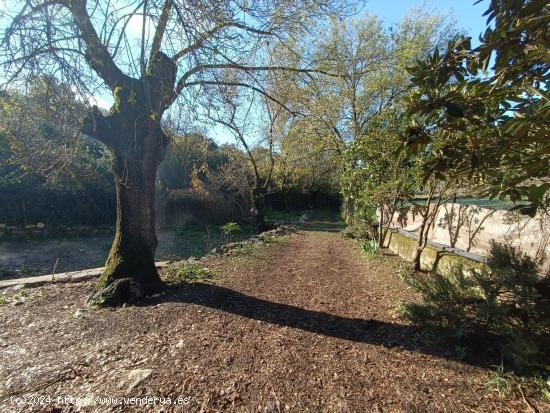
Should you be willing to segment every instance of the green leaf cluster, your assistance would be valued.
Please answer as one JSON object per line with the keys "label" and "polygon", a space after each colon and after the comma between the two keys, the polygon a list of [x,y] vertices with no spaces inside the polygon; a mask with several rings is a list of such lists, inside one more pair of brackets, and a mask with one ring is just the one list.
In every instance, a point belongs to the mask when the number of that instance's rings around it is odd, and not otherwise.
{"label": "green leaf cluster", "polygon": [[545,0],[515,1],[492,0],[486,14],[490,25],[480,39],[481,44],[474,49],[469,38],[459,37],[449,42],[445,50],[437,49],[425,60],[419,61],[410,69],[412,87],[406,101],[411,120],[409,128],[403,139],[409,150],[414,151],[430,146],[437,147],[431,162],[426,165],[425,174],[446,176],[459,174],[483,188],[485,196],[507,198],[515,202],[526,201],[517,208],[533,216],[538,208],[547,208],[550,185],[550,93],[548,86],[550,71],[550,8]]}

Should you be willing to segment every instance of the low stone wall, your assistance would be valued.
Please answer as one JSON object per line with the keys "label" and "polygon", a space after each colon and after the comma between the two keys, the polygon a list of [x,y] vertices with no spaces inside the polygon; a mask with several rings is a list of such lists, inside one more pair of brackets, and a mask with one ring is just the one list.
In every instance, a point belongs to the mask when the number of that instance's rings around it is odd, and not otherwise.
{"label": "low stone wall", "polygon": [[[421,269],[427,271],[432,271],[440,273],[444,275],[448,275],[454,266],[461,265],[466,269],[479,269],[484,264],[436,247],[432,245],[427,245],[424,250],[421,256]],[[407,260],[412,260],[416,246],[416,241],[415,239],[395,231],[389,231],[385,240],[384,247],[388,248],[391,252],[395,253]]]}
{"label": "low stone wall", "polygon": [[[488,256],[492,242],[504,243],[518,248],[531,257],[539,264],[540,274],[550,274],[550,221],[548,216],[539,214],[533,218],[514,212],[502,210],[495,210],[469,205],[447,203],[440,206],[433,224],[428,230],[428,240],[436,243],[470,252],[482,256]],[[418,234],[422,219],[416,207],[409,207],[395,213],[392,219],[391,226],[408,232]]]}
{"label": "low stone wall", "polygon": [[[54,283],[75,282],[97,277],[101,275],[104,269],[104,267],[90,269],[66,272],[55,274],[51,274],[29,277],[4,280],[0,280],[0,290],[4,288],[15,287],[19,288],[23,287],[38,286],[50,283]],[[157,269],[161,269],[169,265],[169,261],[161,261],[155,263]]]}

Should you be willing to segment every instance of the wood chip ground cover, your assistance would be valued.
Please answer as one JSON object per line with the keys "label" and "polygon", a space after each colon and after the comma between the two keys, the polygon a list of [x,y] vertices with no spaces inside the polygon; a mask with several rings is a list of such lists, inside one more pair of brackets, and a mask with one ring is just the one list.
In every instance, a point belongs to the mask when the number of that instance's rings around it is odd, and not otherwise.
{"label": "wood chip ground cover", "polygon": [[[414,298],[395,274],[401,260],[392,256],[379,256],[370,260],[364,259],[353,241],[343,239],[335,230],[310,231],[306,228],[277,243],[257,246],[252,252],[202,260],[201,264],[216,275],[213,279],[171,289],[139,305],[116,309],[87,309],[86,300],[93,290],[93,281],[43,286],[25,290],[20,305],[5,304],[0,307],[0,412],[44,411],[49,412],[91,411],[264,412],[490,412],[550,411],[550,407],[532,389],[500,395],[486,387],[491,369],[456,361],[449,349],[422,346],[416,338],[416,330],[392,311],[396,301]],[[183,405],[99,405],[97,396],[122,403],[118,396],[171,398],[186,398]],[[43,405],[14,405],[14,399],[32,401],[30,395],[43,396]],[[59,401],[56,397],[66,397],[79,405]]]}

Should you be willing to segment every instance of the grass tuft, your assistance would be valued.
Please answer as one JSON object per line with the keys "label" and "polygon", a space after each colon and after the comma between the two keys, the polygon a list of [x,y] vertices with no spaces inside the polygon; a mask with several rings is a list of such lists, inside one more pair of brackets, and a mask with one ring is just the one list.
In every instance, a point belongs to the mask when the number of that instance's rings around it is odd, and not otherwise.
{"label": "grass tuft", "polygon": [[188,282],[200,282],[210,279],[215,275],[211,272],[207,270],[209,269],[203,267],[199,264],[194,263],[190,263],[182,266],[176,267],[170,267],[165,270],[166,277],[169,282],[177,283]]}

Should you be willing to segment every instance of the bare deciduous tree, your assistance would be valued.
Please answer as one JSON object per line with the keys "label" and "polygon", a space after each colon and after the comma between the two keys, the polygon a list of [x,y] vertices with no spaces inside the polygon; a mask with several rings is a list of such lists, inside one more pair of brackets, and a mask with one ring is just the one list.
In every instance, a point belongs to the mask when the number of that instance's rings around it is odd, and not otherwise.
{"label": "bare deciduous tree", "polygon": [[[273,185],[273,178],[278,157],[277,148],[283,136],[287,135],[292,127],[294,116],[286,107],[285,96],[281,96],[280,100],[274,101],[265,95],[258,97],[252,91],[252,95],[239,93],[239,88],[232,88],[222,93],[226,110],[212,118],[216,122],[226,128],[235,138],[238,145],[242,147],[251,171],[252,180],[249,185],[250,197],[252,201],[251,215],[257,230],[262,232],[268,229],[265,219],[265,199]],[[253,137],[259,137],[258,142],[264,146],[253,144]],[[260,125],[254,125],[254,118],[260,121]]]}
{"label": "bare deciduous tree", "polygon": [[[116,234],[99,286],[107,289],[100,296],[105,304],[118,302],[123,291],[128,292],[127,300],[156,290],[162,285],[153,261],[156,247],[154,196],[156,171],[169,140],[162,127],[163,115],[177,104],[183,113],[192,113],[197,104],[209,102],[209,97],[219,85],[245,87],[268,97],[262,86],[263,80],[275,71],[307,72],[309,68],[305,53],[298,66],[292,68],[269,65],[264,51],[277,45],[285,49],[294,43],[323,15],[343,11],[339,0],[307,0],[285,1],[249,0],[203,0],[27,0],[23,3],[8,0],[7,9],[2,16],[4,27],[0,50],[0,59],[5,83],[13,87],[30,74],[49,73],[72,84],[79,94],[88,99],[108,90],[115,102],[107,114],[97,109],[90,111],[82,122],[81,131],[103,142],[113,152],[117,200]],[[223,77],[228,69],[242,73],[237,82]],[[197,113],[208,111],[208,107],[202,106]]]}

